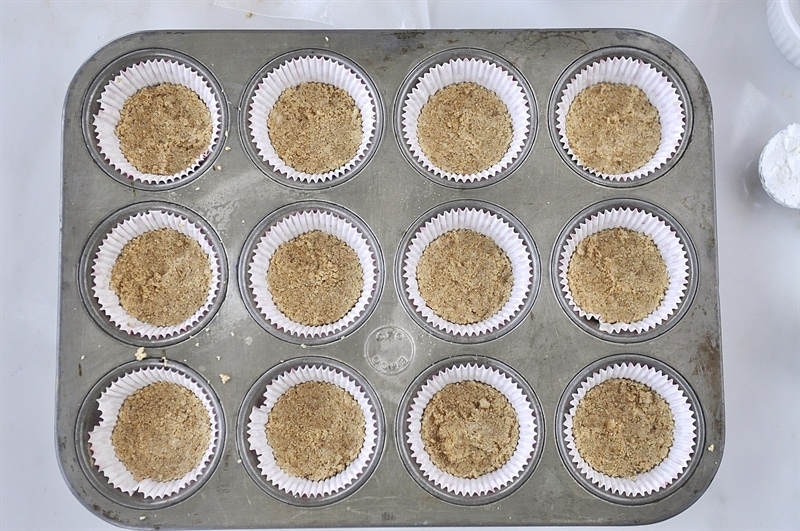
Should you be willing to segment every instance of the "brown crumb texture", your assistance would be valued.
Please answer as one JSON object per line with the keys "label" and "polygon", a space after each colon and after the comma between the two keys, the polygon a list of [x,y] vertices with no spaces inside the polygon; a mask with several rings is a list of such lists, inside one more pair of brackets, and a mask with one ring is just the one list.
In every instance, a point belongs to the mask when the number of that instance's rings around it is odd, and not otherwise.
{"label": "brown crumb texture", "polygon": [[128,161],[140,172],[158,175],[173,175],[193,166],[198,159],[202,157],[210,145],[212,136],[211,114],[199,95],[185,86],[169,83],[142,88],[126,100],[120,113],[120,119],[115,130],[120,142],[120,149]]}
{"label": "brown crumb texture", "polygon": [[630,323],[640,321],[658,308],[669,284],[669,278],[664,260],[650,235],[623,228],[605,229],[581,241],[570,259],[567,274],[568,284],[576,304],[586,312],[600,315],[603,321],[609,323]]}
{"label": "brown crumb texture", "polygon": [[421,434],[425,449],[436,466],[452,475],[463,478],[476,478],[502,467],[514,453],[519,439],[519,423],[515,411],[505,396],[489,385],[475,381],[463,381],[447,385],[433,396],[423,412]]}
{"label": "brown crumb texture", "polygon": [[512,123],[507,107],[494,92],[473,82],[463,82],[450,85],[434,93],[422,108],[418,121],[417,131],[420,147],[431,162],[443,170],[460,175],[476,174],[491,167],[502,159],[509,148],[512,138]]}
{"label": "brown crumb texture", "polygon": [[181,323],[193,315],[206,301],[211,280],[211,271],[208,257],[197,241],[173,229],[157,229],[143,234],[131,240],[125,245],[112,269],[110,285],[119,298],[122,306],[129,314],[143,322],[158,326],[173,326]]}
{"label": "brown crumb texture", "polygon": [[363,286],[363,271],[356,252],[346,243],[337,237],[319,230],[304,233],[279,246],[271,258],[267,273],[268,287],[278,310],[294,321],[309,326],[317,326],[334,323],[346,315],[360,298]]}
{"label": "brown crumb texture", "polygon": [[320,481],[331,477],[344,470],[359,454],[365,439],[365,420],[363,412],[353,396],[343,388],[328,382],[311,381],[299,384],[289,389],[279,398],[269,414],[269,419],[265,427],[267,438],[279,467],[290,474],[313,481]]}
{"label": "brown crumb texture", "polygon": [[112,433],[112,443],[117,456],[138,482],[147,478],[160,482],[166,482],[183,477],[198,465],[210,443],[211,431],[209,414],[198,397],[183,386],[168,382],[156,382],[137,391],[125,399],[120,409],[117,421]]}
{"label": "brown crumb texture", "polygon": [[363,137],[361,112],[352,97],[344,90],[328,83],[308,82],[284,90],[269,113],[267,123],[269,137],[277,155],[287,164],[297,170],[311,174],[325,173],[339,168],[355,157]]}
{"label": "brown crumb texture", "polygon": [[428,306],[439,316],[448,321],[459,324],[477,323],[497,313],[509,299],[513,282],[513,274],[510,260],[504,251],[489,237],[470,229],[457,229],[439,236],[425,248],[417,266],[416,274],[420,293]]}
{"label": "brown crumb texture", "polygon": [[652,105],[643,91],[638,86],[612,83],[599,83],[581,91],[571,105],[566,117],[566,132],[570,146],[582,165],[606,174],[615,175],[631,172],[645,165],[655,155],[661,140],[661,128],[658,110]]}
{"label": "brown crumb texture", "polygon": [[579,403],[574,416],[573,430],[576,446],[582,458],[594,469],[609,476],[630,478],[651,470],[665,459],[673,442],[674,420],[668,403],[651,388],[641,383],[621,378],[612,378],[590,389]]}

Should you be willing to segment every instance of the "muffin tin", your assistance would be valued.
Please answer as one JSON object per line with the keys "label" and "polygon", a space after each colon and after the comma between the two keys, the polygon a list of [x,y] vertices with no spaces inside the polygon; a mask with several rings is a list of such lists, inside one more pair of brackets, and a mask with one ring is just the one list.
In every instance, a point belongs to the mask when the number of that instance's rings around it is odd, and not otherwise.
{"label": "muffin tin", "polygon": [[[699,72],[684,54],[659,37],[632,29],[576,30],[289,31],[156,31],[126,36],[100,49],[78,70],[69,89],[64,110],[61,274],[56,419],[57,448],[63,475],[78,500],[99,517],[125,528],[243,528],[504,525],[612,525],[657,522],[683,511],[703,494],[717,471],[724,446],[724,410],[718,291],[711,98]],[[687,467],[668,485],[642,497],[608,492],[587,481],[572,464],[563,431],[570,397],[582,379],[610,363],[641,363],[667,374],[684,392],[695,414],[694,446]],[[200,380],[219,414],[219,446],[197,480],[175,495],[154,499],[114,489],[93,464],[87,434],[99,423],[98,395],[115,379],[140,367],[171,366]],[[252,410],[263,402],[265,388],[277,375],[306,366],[326,367],[347,375],[363,392],[376,420],[375,448],[354,481],[328,498],[297,497],[275,487],[260,475],[258,457],[248,446],[247,423]],[[536,422],[531,454],[519,473],[505,486],[484,494],[456,495],[422,475],[405,436],[407,411],[430,375],[464,365],[502,373],[517,384]],[[206,313],[190,328],[165,337],[147,337],[120,331],[101,309],[92,289],[92,261],[104,237],[119,220],[156,207],[191,220],[204,232],[219,258],[219,291]],[[687,284],[677,309],[663,322],[643,332],[610,332],[573,310],[558,284],[558,258],[573,228],[595,212],[633,207],[658,217],[674,231],[687,252]],[[615,181],[597,176],[575,165],[559,140],[553,111],[572,73],[599,59],[622,56],[649,63],[669,78],[683,103],[685,130],[675,155],[644,178]],[[249,260],[265,231],[291,212],[328,211],[352,224],[364,237],[376,263],[372,297],[349,325],[327,334],[288,335],[265,320],[249,287]],[[529,255],[529,287],[509,319],[483,333],[454,334],[430,324],[408,298],[403,274],[404,256],[420,226],[437,215],[460,209],[489,212],[503,219]],[[102,89],[126,67],[154,58],[189,65],[204,78],[220,102],[221,135],[199,166],[184,177],[157,184],[131,180],[107,162],[98,147],[92,124]],[[374,104],[374,123],[363,153],[343,175],[318,180],[294,178],[266,163],[249,131],[250,102],[264,76],[285,62],[308,56],[329,58],[355,73]],[[418,78],[436,65],[472,59],[491,63],[511,73],[529,110],[528,127],[508,165],[489,177],[472,180],[449,179],[427,168],[415,156],[404,135],[403,104]]]}

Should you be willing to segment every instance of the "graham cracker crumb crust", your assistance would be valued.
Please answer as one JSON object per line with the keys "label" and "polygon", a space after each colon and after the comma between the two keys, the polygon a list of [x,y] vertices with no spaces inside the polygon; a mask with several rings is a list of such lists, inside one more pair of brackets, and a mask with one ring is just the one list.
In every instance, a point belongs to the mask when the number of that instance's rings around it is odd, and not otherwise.
{"label": "graham cracker crumb crust", "polygon": [[512,139],[512,123],[507,107],[494,92],[473,82],[461,82],[444,87],[431,96],[421,110],[417,126],[418,141],[423,152],[434,165],[446,171],[461,175],[476,174],[491,167],[502,159],[509,147]]}
{"label": "graham cracker crumb crust", "polygon": [[197,241],[173,229],[164,228],[149,231],[132,239],[124,246],[111,271],[110,288],[118,295],[122,308],[131,315],[143,322],[158,326],[172,326],[180,324],[193,315],[206,302],[212,276],[208,256]]}
{"label": "graham cracker crumb crust", "polygon": [[192,167],[208,148],[211,142],[212,134],[211,114],[199,95],[187,87],[170,82],[140,89],[125,101],[115,131],[120,143],[120,149],[130,164],[140,172],[158,175],[172,175]]}
{"label": "graham cracker crumb crust", "polygon": [[422,416],[421,436],[426,450],[435,465],[446,472],[461,478],[476,478],[502,467],[514,453],[519,439],[519,423],[515,411],[505,396],[488,384],[475,381],[462,381],[447,385],[433,396],[427,405]]}
{"label": "graham cracker crumb crust", "polygon": [[598,83],[581,91],[570,106],[566,118],[566,133],[571,148],[582,165],[605,174],[616,175],[631,172],[645,165],[655,154],[661,141],[661,128],[658,110],[652,105],[643,91],[638,86],[612,83]]}
{"label": "graham cracker crumb crust", "polygon": [[329,382],[311,381],[293,386],[279,398],[269,414],[269,419],[265,427],[267,438],[279,467],[288,473],[313,481],[319,481],[332,477],[345,469],[359,455],[365,439],[365,420],[363,412],[353,396],[346,390]]}
{"label": "graham cracker crumb crust", "polygon": [[644,384],[624,378],[612,378],[590,389],[577,406],[573,423],[573,430],[576,446],[581,456],[592,468],[609,476],[629,478],[651,470],[665,459],[673,442],[674,420],[668,404],[659,394]]}

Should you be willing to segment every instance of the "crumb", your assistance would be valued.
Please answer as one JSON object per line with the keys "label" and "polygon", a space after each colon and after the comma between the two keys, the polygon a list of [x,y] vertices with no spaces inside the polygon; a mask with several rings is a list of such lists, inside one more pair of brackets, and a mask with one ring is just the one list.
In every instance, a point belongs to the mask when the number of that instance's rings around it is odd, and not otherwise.
{"label": "crumb", "polygon": [[230,151],[231,149],[231,147],[229,146],[225,146],[224,149],[226,151]]}
{"label": "crumb", "polygon": [[421,149],[433,164],[446,171],[462,175],[478,173],[489,168],[501,160],[510,146],[512,138],[512,123],[507,107],[495,93],[473,82],[461,82],[442,88],[430,97],[421,110],[418,120],[418,138]]}
{"label": "crumb", "polygon": [[331,477],[345,469],[359,455],[365,439],[365,422],[364,415],[354,397],[339,386],[326,382],[313,381],[301,383],[289,389],[278,399],[271,411],[265,428],[269,444],[272,448],[278,466],[289,473],[313,481],[320,481]]}
{"label": "crumb", "polygon": [[715,449],[715,445],[713,444],[712,444],[708,446],[708,451],[713,453]]}
{"label": "crumb", "polygon": [[144,347],[140,347],[136,350],[135,354],[135,358],[137,361],[141,361],[147,357]]}
{"label": "crumb", "polygon": [[597,471],[613,477],[633,477],[651,470],[665,459],[673,442],[674,420],[668,404],[659,394],[645,384],[622,378],[611,378],[590,389],[577,406],[573,422],[573,432],[577,449],[586,462]]}
{"label": "crumb", "polygon": [[222,383],[222,384],[226,384],[230,379],[231,378],[229,375],[225,374],[220,374],[219,376]]}
{"label": "crumb", "polygon": [[356,156],[363,135],[361,114],[352,97],[344,90],[328,83],[308,82],[285,89],[276,102],[268,117],[268,134],[277,155],[291,167],[310,174],[326,173],[341,167]]}
{"label": "crumb", "polygon": [[221,165],[217,165],[216,167],[215,165],[215,169],[218,171],[221,171],[223,169]]}
{"label": "crumb", "polygon": [[566,132],[570,147],[583,165],[606,174],[614,175],[628,173],[645,165],[655,154],[661,141],[661,128],[658,110],[652,105],[643,91],[638,86],[610,83],[599,83],[583,90],[572,103],[566,117]]}
{"label": "crumb", "polygon": [[658,308],[669,285],[669,278],[664,260],[650,235],[623,228],[601,230],[581,241],[570,259],[567,272],[568,285],[576,304],[586,312],[600,315],[603,321],[609,323],[623,322],[628,323],[640,321]]}
{"label": "crumb", "polygon": [[458,229],[446,233],[438,237],[425,248],[417,266],[416,273],[420,294],[430,308],[440,317],[453,323],[470,324],[485,320],[501,310],[509,298],[513,284],[513,273],[510,260],[504,251],[489,237],[472,230]]}
{"label": "crumb", "polygon": [[424,410],[422,418],[421,436],[426,450],[435,466],[460,478],[476,478],[500,468],[512,457],[519,439],[519,424],[515,410],[504,395],[489,385],[475,381],[463,381],[447,385],[433,396]]}
{"label": "crumb", "polygon": [[199,398],[185,387],[171,382],[156,382],[136,391],[123,401],[112,435],[112,443],[117,456],[138,482],[147,477],[159,482],[170,481],[182,477],[198,465],[210,441],[211,432],[209,415]]}
{"label": "crumb", "polygon": [[173,229],[156,229],[132,239],[124,246],[111,271],[110,286],[118,296],[122,307],[131,315],[143,322],[158,326],[171,326],[179,324],[193,315],[206,301],[211,280],[211,271],[208,257],[197,241]]}
{"label": "crumb", "polygon": [[120,118],[115,130],[120,142],[120,149],[130,163],[140,172],[161,175],[172,175],[190,167],[204,154],[211,142],[212,133],[211,116],[207,106],[194,91],[184,86],[170,83],[142,88],[126,100],[120,112]]}
{"label": "crumb", "polygon": [[363,284],[363,271],[356,252],[347,244],[336,236],[317,230],[303,234],[279,246],[270,260],[267,272],[267,284],[277,309],[293,321],[310,326],[317,326],[333,323],[344,317],[356,303],[361,295]]}

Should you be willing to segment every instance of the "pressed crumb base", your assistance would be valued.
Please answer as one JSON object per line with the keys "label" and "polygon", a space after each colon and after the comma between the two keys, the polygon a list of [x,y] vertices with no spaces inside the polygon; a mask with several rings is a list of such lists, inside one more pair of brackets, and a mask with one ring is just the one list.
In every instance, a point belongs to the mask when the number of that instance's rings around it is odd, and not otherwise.
{"label": "pressed crumb base", "polygon": [[473,324],[488,318],[500,311],[509,299],[513,282],[513,273],[510,260],[504,251],[489,237],[469,229],[456,229],[439,236],[425,248],[419,261],[416,272],[420,294],[430,308],[441,318],[457,324]]}
{"label": "pressed crumb base", "polygon": [[665,459],[673,442],[674,420],[668,403],[651,388],[641,383],[621,378],[612,378],[590,389],[577,406],[573,422],[573,432],[577,449],[583,459],[594,469],[609,476],[628,478],[651,470]]}
{"label": "pressed crumb base", "polygon": [[159,482],[165,482],[181,478],[198,466],[209,444],[211,436],[210,419],[207,411],[198,397],[183,386],[168,382],[156,382],[137,391],[123,401],[111,439],[116,455],[137,481],[149,478]]}
{"label": "pressed crumb base", "polygon": [[650,235],[623,228],[614,228],[601,231],[586,238],[579,243],[569,262],[567,274],[568,285],[576,305],[586,312],[599,315],[605,323],[630,323],[642,320],[658,308],[669,285],[669,278],[664,260]]}
{"label": "pressed crumb base", "polygon": [[110,288],[118,295],[122,308],[132,316],[143,322],[158,326],[176,326],[189,318],[206,302],[212,276],[208,256],[197,241],[173,229],[164,228],[149,231],[131,240],[124,246],[111,271]]}
{"label": "pressed crumb base", "polygon": [[661,128],[658,110],[652,105],[643,91],[638,86],[612,83],[598,83],[581,91],[570,106],[566,118],[566,132],[570,147],[582,165],[605,174],[616,175],[631,172],[645,165],[657,151],[661,140]]}
{"label": "pressed crumb base", "polygon": [[130,164],[143,173],[159,175],[172,175],[192,167],[210,146],[212,135],[211,116],[207,106],[193,90],[179,84],[164,83],[140,89],[125,101],[115,131],[120,143],[120,149]]}
{"label": "pressed crumb base", "polygon": [[347,390],[328,382],[312,381],[298,384],[288,390],[279,398],[269,414],[269,419],[265,427],[267,438],[279,467],[290,474],[313,481],[321,481],[342,472],[359,454],[365,439],[365,419],[362,411],[355,399]]}
{"label": "pressed crumb base", "polygon": [[310,174],[325,173],[340,168],[355,157],[362,140],[362,118],[360,110],[347,91],[327,83],[307,82],[283,91],[269,114],[267,122],[269,138],[279,158],[292,168]]}
{"label": "pressed crumb base", "polygon": [[267,272],[267,283],[274,302],[279,311],[295,322],[308,326],[317,326],[334,323],[345,316],[360,298],[364,283],[363,270],[356,252],[346,243],[337,237],[322,231],[314,230],[305,233],[279,246],[271,258]]}
{"label": "pressed crumb base", "polygon": [[417,126],[418,141],[423,152],[434,165],[446,171],[461,175],[476,174],[491,167],[502,159],[509,147],[512,139],[512,123],[506,104],[492,91],[472,82],[461,82],[442,88],[430,97],[421,110]]}
{"label": "pressed crumb base", "polygon": [[428,403],[422,416],[421,436],[426,451],[435,465],[442,470],[460,478],[476,478],[502,467],[514,453],[519,439],[519,423],[515,411],[506,397],[488,384],[475,381],[464,381],[449,384],[435,394]]}

